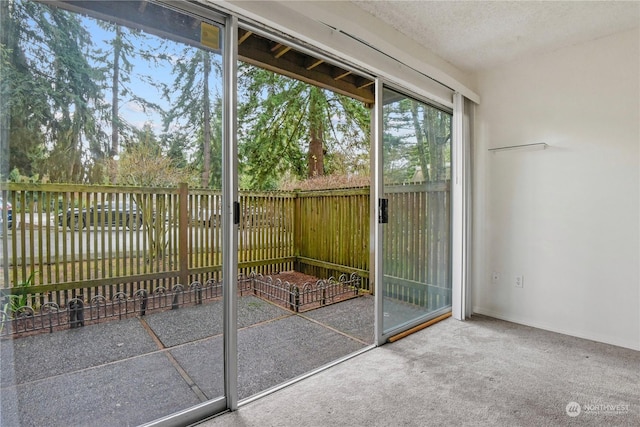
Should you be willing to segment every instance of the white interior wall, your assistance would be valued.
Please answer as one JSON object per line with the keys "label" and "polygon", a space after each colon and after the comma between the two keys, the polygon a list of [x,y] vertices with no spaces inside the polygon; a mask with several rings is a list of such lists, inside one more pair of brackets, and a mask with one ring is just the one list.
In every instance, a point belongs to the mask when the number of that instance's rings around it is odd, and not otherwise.
{"label": "white interior wall", "polygon": [[[563,333],[640,350],[640,33],[633,30],[520,61],[478,75],[478,91],[483,103],[476,109],[474,160],[474,243],[472,297],[474,312]],[[518,150],[489,153],[488,148],[532,143],[545,142],[551,146],[546,150]],[[524,275],[524,288],[514,287],[516,275]],[[499,273],[499,280],[493,284],[493,272]]]}

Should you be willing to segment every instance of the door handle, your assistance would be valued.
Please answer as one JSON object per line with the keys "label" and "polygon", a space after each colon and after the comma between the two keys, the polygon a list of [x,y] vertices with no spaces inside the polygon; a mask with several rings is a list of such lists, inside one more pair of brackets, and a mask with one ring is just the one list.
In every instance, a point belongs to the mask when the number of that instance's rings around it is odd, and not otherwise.
{"label": "door handle", "polygon": [[234,225],[239,225],[240,223],[240,206],[239,202],[235,201],[233,203],[233,217]]}
{"label": "door handle", "polygon": [[388,199],[381,198],[380,200],[379,198],[379,206],[378,221],[380,224],[384,224],[388,223]]}

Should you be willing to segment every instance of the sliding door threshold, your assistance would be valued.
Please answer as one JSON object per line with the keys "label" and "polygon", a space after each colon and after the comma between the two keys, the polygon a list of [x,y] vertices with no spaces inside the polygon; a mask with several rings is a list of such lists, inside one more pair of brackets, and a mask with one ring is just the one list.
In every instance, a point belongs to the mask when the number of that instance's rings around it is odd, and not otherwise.
{"label": "sliding door threshold", "polygon": [[414,327],[402,332],[388,338],[386,342],[392,343],[412,334],[428,327],[434,324],[451,317],[452,312],[448,312],[446,313]]}

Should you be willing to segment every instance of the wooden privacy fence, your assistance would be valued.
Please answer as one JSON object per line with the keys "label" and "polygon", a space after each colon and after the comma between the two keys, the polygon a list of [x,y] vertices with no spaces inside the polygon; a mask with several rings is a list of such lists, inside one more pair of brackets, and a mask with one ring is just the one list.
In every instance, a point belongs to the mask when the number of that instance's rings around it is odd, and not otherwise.
{"label": "wooden privacy fence", "polygon": [[11,203],[13,211],[12,228],[4,230],[5,238],[2,243],[2,287],[20,287],[25,284],[30,286],[29,293],[32,305],[41,305],[50,301],[59,304],[79,295],[89,299],[98,294],[112,296],[121,291],[131,291],[136,283],[143,287],[148,281],[155,281],[165,287],[180,274],[189,258],[180,256],[178,249],[181,239],[185,237],[178,228],[180,217],[179,198],[186,195],[185,188],[148,188],[66,185],[37,185],[9,184],[2,189],[3,199]]}
{"label": "wooden privacy fence", "polygon": [[363,289],[369,289],[369,258],[370,244],[369,188],[298,192],[296,197],[295,224],[296,270],[319,277],[340,276],[345,270],[344,266],[357,273],[363,279]]}
{"label": "wooden privacy fence", "polygon": [[[221,280],[222,251],[222,197],[219,191],[189,188],[185,185],[175,188],[158,188],[41,184],[3,184],[0,188],[4,202],[12,208],[12,222],[2,221],[2,246],[0,250],[0,291],[28,296],[29,304],[35,307],[50,302],[61,304],[80,295],[87,300],[98,294],[110,298],[121,291],[131,295],[140,289],[152,290],[159,287],[171,288],[180,283],[205,282],[210,279]],[[293,269],[295,258],[293,231],[294,194],[240,192],[241,218],[239,237],[239,265],[241,273],[253,271],[265,274]]]}
{"label": "wooden privacy fence", "polygon": [[405,185],[385,185],[385,196],[388,200],[389,222],[386,226],[383,252],[385,296],[429,308],[441,308],[451,303],[451,261],[450,181]]}
{"label": "wooden privacy fence", "polygon": [[[109,299],[119,293],[133,294],[141,288],[151,292],[158,287],[171,288],[180,283],[205,282],[210,279],[221,281],[223,246],[222,226],[222,197],[219,191],[204,189],[190,189],[185,185],[175,188],[153,188],[44,184],[10,184],[0,185],[3,200],[12,207],[12,223],[2,222],[3,237],[0,252],[0,291],[28,297],[28,305],[35,307],[51,302],[61,305],[78,296],[88,300],[99,294]],[[366,275],[368,267],[368,252],[364,253],[364,260],[338,266],[333,257],[315,259],[296,248],[295,232],[302,232],[297,192],[240,192],[241,220],[238,233],[239,273],[247,275],[253,271],[262,274],[270,274],[310,265],[330,267],[341,273],[348,271]],[[364,216],[361,221],[367,229],[353,229],[346,233],[351,239],[363,239],[362,246],[368,248],[368,196],[363,198],[358,189],[358,196],[366,207],[353,211]],[[325,234],[338,238],[325,228]],[[306,236],[313,242],[315,238],[307,232]]]}
{"label": "wooden privacy fence", "polygon": [[[143,288],[149,292],[159,287],[172,288],[176,285],[211,280],[222,281],[221,272],[223,249],[221,192],[207,189],[166,188],[9,183],[0,185],[3,200],[12,206],[12,223],[2,222],[3,237],[0,252],[0,291],[22,296],[33,308],[51,301],[59,305],[80,296],[87,301],[98,294],[110,299],[120,291],[131,295]],[[357,273],[362,280],[361,290],[371,291],[369,279],[369,188],[317,191],[265,192],[240,192],[241,220],[238,233],[239,274],[272,274],[282,271],[294,270],[324,278],[348,272]],[[409,302],[422,303],[439,292],[428,292],[429,287],[450,288],[449,247],[449,182],[443,183],[385,187],[392,216],[385,233],[384,250],[384,269],[390,280],[385,280],[385,293]]]}

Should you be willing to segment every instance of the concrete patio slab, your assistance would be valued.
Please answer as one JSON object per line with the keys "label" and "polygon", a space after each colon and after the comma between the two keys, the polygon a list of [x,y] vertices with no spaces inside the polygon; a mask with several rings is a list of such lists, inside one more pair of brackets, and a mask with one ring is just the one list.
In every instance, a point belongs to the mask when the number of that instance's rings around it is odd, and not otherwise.
{"label": "concrete patio slab", "polygon": [[223,340],[222,336],[216,336],[196,342],[182,345],[171,349],[170,353],[207,398],[212,399],[224,395],[224,375],[223,366],[224,362],[223,345]]}
{"label": "concrete patio slab", "polygon": [[302,318],[295,316],[275,322],[243,330],[238,336],[239,358],[239,398],[245,398],[303,374],[356,351],[364,347],[362,343]]}
{"label": "concrete patio slab", "polygon": [[[246,398],[289,380],[363,348],[364,344],[298,316],[291,316],[238,331],[239,370],[238,387],[240,399]],[[210,398],[218,397],[223,392],[222,383],[223,374],[222,357],[222,336],[193,343],[170,350],[173,356],[206,395]]]}
{"label": "concrete patio slab", "polygon": [[132,318],[74,329],[70,329],[11,340],[0,340],[1,384],[23,383],[72,372],[87,368],[125,359],[157,350],[157,346],[136,318]]}
{"label": "concrete patio slab", "polygon": [[343,332],[368,344],[373,344],[374,340],[374,296],[360,296],[360,297],[348,300],[316,309],[302,314],[304,316],[322,323]]}
{"label": "concrete patio slab", "polygon": [[201,305],[182,308],[175,310],[170,310],[149,315],[144,318],[146,322],[165,347],[171,347],[190,342],[199,340],[210,336],[222,334],[223,330],[222,320],[223,310],[222,301],[215,301]]}
{"label": "concrete patio slab", "polygon": [[[222,307],[220,302],[210,304],[147,315],[143,319],[133,318],[21,338],[0,340],[1,387],[0,426],[113,426],[136,425],[188,408],[205,400],[223,395]],[[314,321],[253,296],[238,298],[239,396],[243,399],[273,387],[363,348],[362,336],[366,335],[359,319],[372,313],[374,307],[366,307],[366,299],[362,298],[348,302],[351,308],[339,304],[321,309]],[[342,320],[332,319],[332,316],[347,316]],[[332,323],[329,328],[318,322]],[[347,330],[340,332],[334,330],[342,327]],[[170,346],[171,350],[162,350],[163,346]]]}
{"label": "concrete patio slab", "polygon": [[[200,340],[212,336],[221,335],[223,331],[222,318],[223,308],[222,301],[216,301],[206,304],[166,311],[144,317],[147,323],[163,344],[167,348]],[[238,327],[241,328],[283,316],[292,315],[292,313],[254,296],[243,296],[238,299]]]}
{"label": "concrete patio slab", "polygon": [[279,307],[274,304],[253,296],[244,296],[238,299],[238,328],[241,329],[270,320],[276,319],[285,316],[291,316],[295,314],[290,311],[286,310]]}
{"label": "concrete patio slab", "polygon": [[133,426],[159,418],[199,403],[198,399],[169,361],[166,355],[159,352],[64,375],[60,375],[7,388],[2,389],[2,411],[0,415],[0,426],[72,426],[76,427],[115,426]]}

